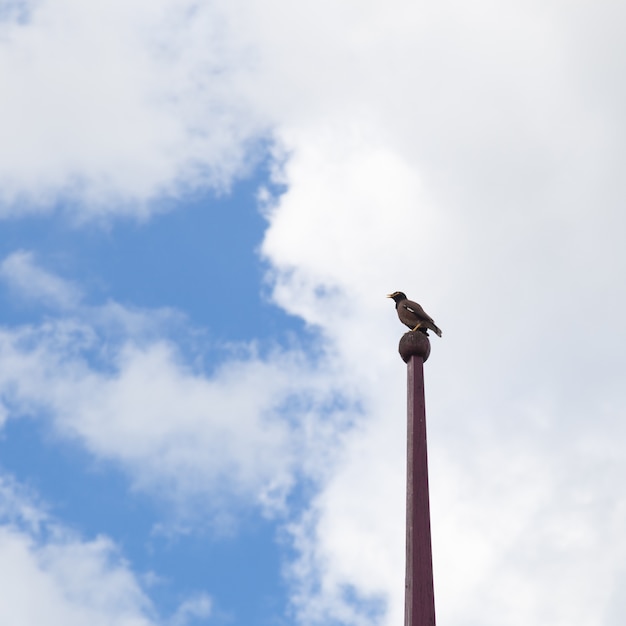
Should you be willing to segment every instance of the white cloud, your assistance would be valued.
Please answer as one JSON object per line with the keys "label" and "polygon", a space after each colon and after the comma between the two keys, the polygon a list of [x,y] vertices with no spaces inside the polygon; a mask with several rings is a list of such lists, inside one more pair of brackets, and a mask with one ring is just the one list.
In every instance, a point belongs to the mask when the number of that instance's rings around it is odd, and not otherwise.
{"label": "white cloud", "polygon": [[2,475],[0,479],[0,582],[3,592],[0,602],[0,619],[2,623],[21,626],[44,623],[51,626],[81,626],[88,624],[99,626],[157,626],[160,622],[150,601],[141,588],[135,576],[112,542],[103,536],[86,542],[52,520],[24,494],[24,490],[10,477]]}
{"label": "white cloud", "polygon": [[11,287],[23,297],[61,308],[73,308],[78,305],[81,298],[80,290],[69,282],[43,269],[36,263],[32,252],[22,250],[13,253],[4,259],[0,265],[0,277]]}
{"label": "white cloud", "polygon": [[266,122],[237,92],[237,74],[249,71],[250,53],[230,44],[228,24],[212,6],[189,2],[130,0],[84,4],[76,0],[40,1],[29,6],[27,20],[9,12],[0,19],[0,68],[5,96],[0,111],[0,176],[3,214],[52,208],[60,193],[74,202],[78,217],[124,212],[145,216],[152,210],[146,202],[161,194],[174,194],[188,187],[224,187],[253,158],[247,150],[266,130]]}
{"label": "white cloud", "polygon": [[190,620],[197,618],[208,618],[211,614],[212,605],[211,598],[205,594],[201,594],[185,601],[179,608],[173,617],[170,622],[171,626],[186,626]]}
{"label": "white cloud", "polygon": [[255,359],[223,368],[213,380],[191,371],[183,363],[173,347],[164,342],[141,347],[130,343],[114,351],[106,372],[92,368],[82,355],[76,353],[76,345],[81,344],[101,355],[113,348],[93,344],[91,328],[78,325],[68,329],[62,324],[39,331],[2,332],[0,339],[2,356],[1,379],[10,417],[51,411],[55,427],[62,433],[81,442],[97,456],[119,461],[131,472],[137,485],[152,489],[159,488],[163,494],[183,499],[198,494],[214,493],[213,507],[223,498],[251,498],[252,503],[262,499],[279,504],[292,481],[291,470],[294,463],[293,434],[288,425],[278,417],[279,406],[289,395],[288,373],[296,371],[298,366],[292,359],[266,364]]}

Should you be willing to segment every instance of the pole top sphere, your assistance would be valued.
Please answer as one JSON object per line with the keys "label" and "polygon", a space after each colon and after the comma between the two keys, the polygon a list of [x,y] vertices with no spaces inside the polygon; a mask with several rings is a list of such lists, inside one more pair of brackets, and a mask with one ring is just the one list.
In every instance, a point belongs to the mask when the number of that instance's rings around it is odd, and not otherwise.
{"label": "pole top sphere", "polygon": [[405,363],[409,362],[412,356],[418,356],[425,362],[429,356],[431,347],[430,342],[426,334],[419,330],[414,331],[409,331],[403,335],[399,343],[399,353]]}

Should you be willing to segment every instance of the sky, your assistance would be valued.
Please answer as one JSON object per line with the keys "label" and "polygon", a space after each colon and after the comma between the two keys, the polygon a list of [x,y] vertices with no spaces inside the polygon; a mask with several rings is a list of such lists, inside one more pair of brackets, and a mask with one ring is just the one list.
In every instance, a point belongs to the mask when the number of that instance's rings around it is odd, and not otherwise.
{"label": "sky", "polygon": [[438,623],[448,626],[621,626],[626,618],[626,413],[626,290],[626,178],[625,4],[612,0],[478,0],[474,2],[223,0],[0,0],[0,623],[18,626],[395,626],[403,621],[406,371],[396,349],[404,331],[386,294],[400,289],[422,305],[442,330],[425,367],[435,598]]}

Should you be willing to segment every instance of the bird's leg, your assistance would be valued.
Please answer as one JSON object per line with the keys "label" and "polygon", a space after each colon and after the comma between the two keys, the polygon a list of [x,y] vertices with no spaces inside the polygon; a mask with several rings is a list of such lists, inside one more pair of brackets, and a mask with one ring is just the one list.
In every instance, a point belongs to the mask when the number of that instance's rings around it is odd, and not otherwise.
{"label": "bird's leg", "polygon": [[412,332],[414,332],[419,329],[420,329],[421,325],[421,322],[419,322],[412,330]]}

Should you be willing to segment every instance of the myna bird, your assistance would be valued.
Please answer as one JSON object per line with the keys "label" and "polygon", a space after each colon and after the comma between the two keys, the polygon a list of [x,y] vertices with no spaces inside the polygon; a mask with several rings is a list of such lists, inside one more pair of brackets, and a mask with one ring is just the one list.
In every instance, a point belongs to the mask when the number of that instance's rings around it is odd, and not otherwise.
{"label": "myna bird", "polygon": [[419,330],[427,335],[427,329],[431,330],[441,337],[442,332],[435,324],[432,318],[428,316],[421,306],[417,303],[407,299],[406,295],[403,292],[397,291],[386,296],[395,300],[398,317],[401,322],[407,326],[413,331]]}

